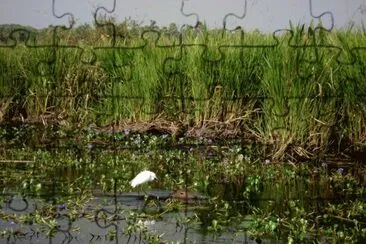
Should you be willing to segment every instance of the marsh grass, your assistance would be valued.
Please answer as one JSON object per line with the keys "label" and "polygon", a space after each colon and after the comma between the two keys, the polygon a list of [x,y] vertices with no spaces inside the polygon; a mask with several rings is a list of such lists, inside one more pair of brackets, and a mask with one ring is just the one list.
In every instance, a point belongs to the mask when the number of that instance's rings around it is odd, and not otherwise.
{"label": "marsh grass", "polygon": [[203,26],[197,29],[188,28],[176,33],[135,27],[130,31],[126,28],[113,40],[109,29],[103,26],[84,30],[59,31],[57,38],[52,39],[53,32],[44,31],[44,40],[57,40],[58,47],[33,47],[20,43],[15,48],[1,48],[1,120],[8,121],[16,118],[33,119],[48,116],[59,119],[65,119],[80,125],[96,122],[101,125],[124,121],[136,122],[149,121],[160,118],[194,126],[204,126],[209,123],[231,123],[238,129],[252,134],[264,143],[276,144],[279,157],[290,145],[295,144],[305,148],[340,148],[345,144],[361,142],[365,127],[364,91],[365,43],[364,33],[358,30],[335,30],[331,33],[311,27],[307,30],[302,26],[292,27],[288,30],[271,34],[249,33],[238,31],[209,30]]}

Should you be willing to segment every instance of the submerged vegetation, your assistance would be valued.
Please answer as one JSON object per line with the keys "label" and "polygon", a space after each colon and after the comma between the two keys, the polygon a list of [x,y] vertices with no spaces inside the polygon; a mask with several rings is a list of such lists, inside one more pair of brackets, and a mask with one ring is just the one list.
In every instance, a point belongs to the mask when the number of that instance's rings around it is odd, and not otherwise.
{"label": "submerged vegetation", "polygon": [[[1,239],[11,241],[39,231],[52,239],[58,234],[77,233],[86,225],[81,219],[92,220],[108,240],[117,242],[122,235],[127,239],[138,236],[150,243],[166,243],[165,230],[151,230],[156,223],[165,223],[164,217],[173,213],[176,229],[195,230],[218,241],[221,234],[244,238],[280,240],[290,242],[364,242],[366,238],[365,198],[366,176],[364,148],[365,140],[365,90],[366,39],[364,30],[334,30],[330,32],[322,28],[299,26],[269,34],[222,30],[209,30],[204,25],[179,29],[174,25],[160,29],[156,26],[144,27],[128,22],[116,25],[102,20],[93,27],[86,25],[71,29],[52,27],[41,30],[2,26],[0,38],[0,159],[2,199],[0,214]],[[156,173],[158,179],[145,187],[152,189],[183,190],[198,193],[204,197],[192,207],[175,199],[156,200],[145,197],[143,206],[131,206],[119,198],[132,191],[130,180],[145,168]]]}

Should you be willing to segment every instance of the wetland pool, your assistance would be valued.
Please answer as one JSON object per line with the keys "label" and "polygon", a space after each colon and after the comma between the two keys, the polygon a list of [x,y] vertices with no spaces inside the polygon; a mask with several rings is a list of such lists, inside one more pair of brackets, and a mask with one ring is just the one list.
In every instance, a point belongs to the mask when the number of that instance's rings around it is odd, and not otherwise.
{"label": "wetland pool", "polygon": [[[273,160],[263,153],[263,147],[247,144],[240,140],[222,141],[206,138],[172,138],[166,135],[152,135],[133,133],[85,135],[80,139],[57,139],[46,145],[42,144],[11,142],[1,149],[1,174],[0,243],[285,243],[312,242],[325,243],[337,241],[358,243],[365,241],[366,231],[365,180],[364,167],[355,162],[324,159],[314,161],[294,162]],[[136,174],[146,168],[156,173],[157,179],[133,189],[129,183]],[[176,189],[198,197],[185,201],[170,196]]]}

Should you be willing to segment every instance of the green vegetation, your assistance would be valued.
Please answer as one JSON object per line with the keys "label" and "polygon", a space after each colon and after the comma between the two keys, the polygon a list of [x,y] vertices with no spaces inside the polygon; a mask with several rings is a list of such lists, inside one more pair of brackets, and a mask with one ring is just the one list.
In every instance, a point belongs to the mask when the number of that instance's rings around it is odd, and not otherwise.
{"label": "green vegetation", "polygon": [[[365,140],[365,105],[366,78],[364,73],[366,40],[364,30],[336,30],[329,32],[319,28],[299,26],[270,34],[252,32],[209,30],[204,26],[180,30],[174,25],[164,28],[138,26],[131,21],[113,25],[101,20],[97,26],[81,26],[70,30],[52,26],[42,30],[4,25],[0,29],[0,184],[2,191],[0,217],[0,239],[10,242],[22,237],[30,226],[50,238],[62,232],[80,233],[82,226],[78,221],[91,220],[101,229],[106,230],[105,238],[112,242],[120,237],[138,236],[150,244],[168,241],[163,234],[150,230],[149,224],[155,221],[168,221],[165,217],[174,215],[175,228],[190,228],[216,239],[228,233],[234,236],[248,235],[252,238],[303,242],[364,242],[366,238],[365,202],[366,170],[352,159],[340,160],[339,155],[362,153]],[[157,173],[158,180],[146,185],[146,189],[187,189],[205,196],[204,201],[190,207],[174,198],[163,201],[146,198],[144,208],[127,206],[117,200],[111,204],[115,211],[103,208],[111,198],[132,191],[130,180],[144,168]],[[37,209],[22,210],[28,201],[37,202]],[[58,223],[72,222],[72,228],[62,229]],[[93,200],[104,194],[105,202],[96,204]],[[20,208],[14,209],[15,202],[20,202]]]}
{"label": "green vegetation", "polygon": [[[337,164],[325,163],[278,163],[261,158],[257,149],[249,145],[243,146],[239,141],[230,145],[202,140],[181,139],[177,140],[168,136],[144,135],[127,132],[114,134],[86,131],[78,133],[84,141],[65,141],[66,147],[33,150],[28,148],[2,150],[1,156],[2,188],[4,193],[2,209],[0,213],[1,221],[14,223],[0,233],[1,238],[21,238],[29,226],[42,235],[54,238],[60,231],[59,223],[70,223],[70,234],[78,235],[85,224],[81,219],[104,226],[114,223],[119,229],[108,228],[108,237],[113,240],[118,236],[139,236],[151,244],[170,239],[164,238],[165,228],[152,231],[143,223],[165,221],[176,224],[177,228],[190,228],[215,239],[226,233],[235,236],[241,236],[246,233],[252,238],[278,240],[293,242],[329,241],[362,242],[366,237],[365,203],[363,199],[365,192],[365,171],[357,171],[349,165],[342,168]],[[119,194],[133,191],[129,181],[145,167],[157,173],[158,180],[145,185],[143,189],[187,189],[206,197],[200,201],[186,205],[177,200],[170,199],[158,202],[146,200],[144,208],[139,207],[136,199],[131,209],[131,201],[118,198]],[[116,206],[116,212],[108,212],[108,203]],[[26,206],[23,197],[29,202],[28,211],[20,210]],[[37,209],[32,209],[33,201],[37,202]],[[114,193],[118,200],[113,204]],[[188,207],[190,212],[182,216]],[[173,219],[166,217],[175,214]],[[10,193],[18,193],[15,197]],[[92,202],[99,198],[99,202]]]}
{"label": "green vegetation", "polygon": [[[330,33],[318,28],[293,27],[289,30],[269,34],[232,32],[217,30],[207,30],[203,25],[197,29],[187,28],[180,33],[174,25],[163,29],[140,27],[133,23],[126,22],[115,26],[102,24],[95,27],[83,26],[69,30],[54,28],[31,32],[16,30],[12,34],[14,40],[3,41],[0,51],[1,81],[1,121],[9,121],[22,118],[29,121],[63,121],[72,125],[84,126],[96,122],[100,127],[111,123],[169,121],[187,127],[210,127],[217,131],[221,128],[232,129],[234,136],[248,136],[264,143],[276,145],[274,155],[279,158],[291,144],[310,151],[315,148],[322,150],[343,150],[346,146],[364,142],[365,120],[364,101],[365,79],[363,69],[365,65],[365,34],[357,30],[335,30]],[[16,47],[7,47],[16,42]]]}

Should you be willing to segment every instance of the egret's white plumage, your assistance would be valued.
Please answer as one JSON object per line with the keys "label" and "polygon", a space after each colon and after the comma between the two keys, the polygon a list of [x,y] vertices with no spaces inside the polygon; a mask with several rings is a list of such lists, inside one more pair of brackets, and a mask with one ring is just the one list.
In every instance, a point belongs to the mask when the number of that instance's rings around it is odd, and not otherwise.
{"label": "egret's white plumage", "polygon": [[152,181],[157,178],[155,173],[147,170],[145,170],[136,175],[135,178],[131,181],[131,185],[133,188],[139,185],[147,182]]}

